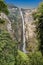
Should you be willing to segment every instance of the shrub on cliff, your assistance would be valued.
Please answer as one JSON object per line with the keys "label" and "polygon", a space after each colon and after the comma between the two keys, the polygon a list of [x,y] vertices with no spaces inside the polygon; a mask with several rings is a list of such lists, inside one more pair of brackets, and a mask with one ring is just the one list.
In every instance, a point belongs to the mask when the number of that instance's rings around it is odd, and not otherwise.
{"label": "shrub on cliff", "polygon": [[6,23],[5,22],[5,21],[1,19],[0,20],[0,24]]}
{"label": "shrub on cliff", "polygon": [[41,53],[42,52],[33,52],[35,53],[31,53],[27,56],[30,58],[30,65],[43,65],[43,57]]}

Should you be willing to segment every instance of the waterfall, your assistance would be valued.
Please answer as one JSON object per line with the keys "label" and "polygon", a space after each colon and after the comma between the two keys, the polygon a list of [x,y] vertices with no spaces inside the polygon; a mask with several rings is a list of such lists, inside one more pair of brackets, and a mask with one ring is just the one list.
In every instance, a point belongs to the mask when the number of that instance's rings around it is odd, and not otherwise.
{"label": "waterfall", "polygon": [[26,53],[26,49],[25,46],[26,48],[25,39],[25,23],[22,11],[20,8],[20,12],[22,19],[22,23],[23,29],[22,27],[23,31],[23,48],[22,49],[24,53]]}

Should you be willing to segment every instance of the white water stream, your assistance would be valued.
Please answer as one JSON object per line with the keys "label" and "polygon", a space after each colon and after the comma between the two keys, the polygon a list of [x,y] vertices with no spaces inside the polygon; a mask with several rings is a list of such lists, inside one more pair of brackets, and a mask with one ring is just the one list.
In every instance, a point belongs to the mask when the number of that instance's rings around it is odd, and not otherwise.
{"label": "white water stream", "polygon": [[23,48],[22,49],[24,53],[26,53],[26,49],[25,46],[26,48],[25,39],[25,23],[22,11],[20,8],[20,13],[22,18],[22,22],[23,30]]}

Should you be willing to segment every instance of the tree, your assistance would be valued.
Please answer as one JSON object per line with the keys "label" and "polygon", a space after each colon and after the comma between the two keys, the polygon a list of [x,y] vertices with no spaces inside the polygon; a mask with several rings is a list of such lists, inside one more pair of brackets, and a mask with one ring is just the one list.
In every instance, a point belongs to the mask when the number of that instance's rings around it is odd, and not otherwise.
{"label": "tree", "polygon": [[10,13],[9,12],[7,8],[7,6],[4,1],[5,0],[0,0],[0,12],[2,12],[6,14]]}

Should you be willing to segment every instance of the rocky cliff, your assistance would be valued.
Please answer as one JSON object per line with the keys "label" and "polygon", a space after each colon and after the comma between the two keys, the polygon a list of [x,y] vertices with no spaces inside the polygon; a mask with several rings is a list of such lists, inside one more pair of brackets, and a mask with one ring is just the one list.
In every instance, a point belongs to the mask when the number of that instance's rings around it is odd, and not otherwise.
{"label": "rocky cliff", "polygon": [[32,9],[22,9],[25,22],[24,26],[25,24],[25,38],[26,50],[34,52],[36,50],[38,41],[37,40],[36,29],[36,25],[32,15],[34,11],[35,13],[36,9],[30,10]]}

